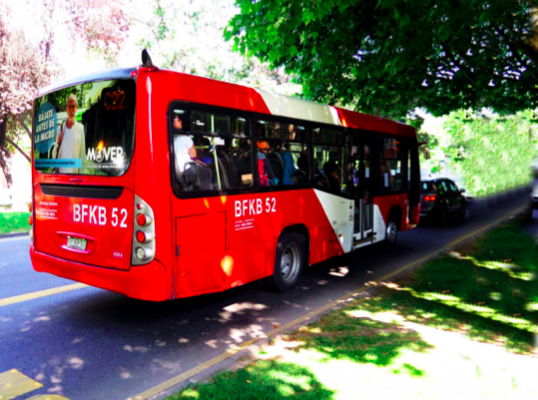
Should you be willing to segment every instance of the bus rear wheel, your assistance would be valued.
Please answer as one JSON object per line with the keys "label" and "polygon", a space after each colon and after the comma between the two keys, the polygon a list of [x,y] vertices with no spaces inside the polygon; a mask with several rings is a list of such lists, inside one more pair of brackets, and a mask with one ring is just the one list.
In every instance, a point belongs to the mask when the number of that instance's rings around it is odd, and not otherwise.
{"label": "bus rear wheel", "polygon": [[397,226],[395,218],[391,218],[388,222],[386,227],[386,231],[385,242],[386,246],[391,247],[395,245],[397,241],[398,237],[398,226]]}
{"label": "bus rear wheel", "polygon": [[272,275],[263,280],[264,287],[277,292],[287,292],[293,289],[297,283],[300,277],[306,261],[306,241],[304,237],[297,233],[283,233],[280,238],[277,245],[274,271]]}

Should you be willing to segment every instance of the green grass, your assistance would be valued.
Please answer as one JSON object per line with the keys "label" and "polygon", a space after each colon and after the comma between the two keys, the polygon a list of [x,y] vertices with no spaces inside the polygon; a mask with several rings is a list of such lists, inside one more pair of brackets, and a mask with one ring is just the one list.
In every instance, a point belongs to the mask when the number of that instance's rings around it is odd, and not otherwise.
{"label": "green grass", "polygon": [[235,372],[227,372],[220,374],[214,378],[211,385],[204,385],[187,389],[169,398],[174,400],[183,399],[204,399],[219,400],[242,399],[280,399],[288,397],[295,399],[304,400],[332,399],[334,392],[325,388],[307,368],[294,364],[270,360],[268,361],[259,361],[254,364]]}
{"label": "green grass", "polygon": [[22,232],[25,232],[29,231],[30,227],[28,223],[29,212],[0,212],[0,235],[3,234]]}
{"label": "green grass", "polygon": [[512,351],[525,354],[532,352],[534,343],[534,334],[538,334],[538,281],[535,276],[538,269],[538,247],[532,235],[521,232],[523,221],[519,219],[515,219],[477,239],[472,245],[441,256],[418,269],[414,273],[400,281],[398,287],[385,287],[379,290],[373,298],[363,301],[362,305],[366,310],[375,312],[394,310],[397,303],[396,311],[408,320],[449,330],[464,330],[472,338],[486,342],[504,342],[507,348]]}
{"label": "green grass", "polygon": [[525,363],[532,357],[521,357],[510,353],[530,354],[533,350],[533,338],[538,332],[538,284],[534,274],[538,271],[538,248],[533,237],[522,232],[522,220],[515,219],[477,239],[473,244],[464,246],[423,265],[412,273],[394,282],[379,282],[376,290],[302,328],[260,352],[255,362],[238,371],[219,374],[209,383],[193,385],[168,399],[172,400],[187,399],[353,399],[363,397],[443,399],[448,398],[524,398],[534,392],[534,374],[538,361],[531,366]]}

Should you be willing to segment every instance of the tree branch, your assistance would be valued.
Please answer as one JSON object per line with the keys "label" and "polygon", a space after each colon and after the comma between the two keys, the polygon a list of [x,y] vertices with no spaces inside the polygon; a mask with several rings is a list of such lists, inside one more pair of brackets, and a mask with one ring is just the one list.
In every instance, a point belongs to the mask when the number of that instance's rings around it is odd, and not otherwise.
{"label": "tree branch", "polygon": [[15,116],[17,121],[24,129],[27,133],[30,138],[32,137],[31,131],[25,123],[20,116],[21,115],[17,115]]}
{"label": "tree branch", "polygon": [[512,41],[508,43],[512,43],[516,49],[517,49],[530,59],[533,63],[533,64],[538,65],[538,53],[534,47],[524,42],[525,41],[519,42],[514,42]]}
{"label": "tree branch", "polygon": [[17,149],[28,161],[29,162],[31,163],[31,158],[16,144],[11,140],[8,138],[6,138],[7,143],[8,143]]}

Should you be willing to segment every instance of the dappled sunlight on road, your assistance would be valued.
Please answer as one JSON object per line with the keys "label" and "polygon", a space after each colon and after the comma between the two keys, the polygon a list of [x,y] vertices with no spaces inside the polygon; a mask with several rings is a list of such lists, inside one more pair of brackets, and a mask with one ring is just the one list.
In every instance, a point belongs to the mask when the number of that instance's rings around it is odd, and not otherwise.
{"label": "dappled sunlight on road", "polygon": [[[234,314],[244,315],[246,311],[253,310],[259,311],[269,308],[265,305],[261,304],[257,304],[249,302],[245,302],[243,303],[235,303],[223,308],[224,311],[219,313],[220,317],[219,322],[226,322],[231,320]],[[255,312],[253,315],[257,315]]]}

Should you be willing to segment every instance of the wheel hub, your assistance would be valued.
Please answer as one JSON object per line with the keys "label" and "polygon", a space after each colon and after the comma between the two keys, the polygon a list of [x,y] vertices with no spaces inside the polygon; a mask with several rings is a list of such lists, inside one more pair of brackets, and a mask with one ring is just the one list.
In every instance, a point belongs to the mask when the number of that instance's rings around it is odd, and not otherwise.
{"label": "wheel hub", "polygon": [[282,254],[281,259],[281,274],[282,278],[286,283],[290,283],[294,281],[299,271],[300,263],[299,255],[299,251],[297,247],[293,245],[288,245],[285,249]]}

